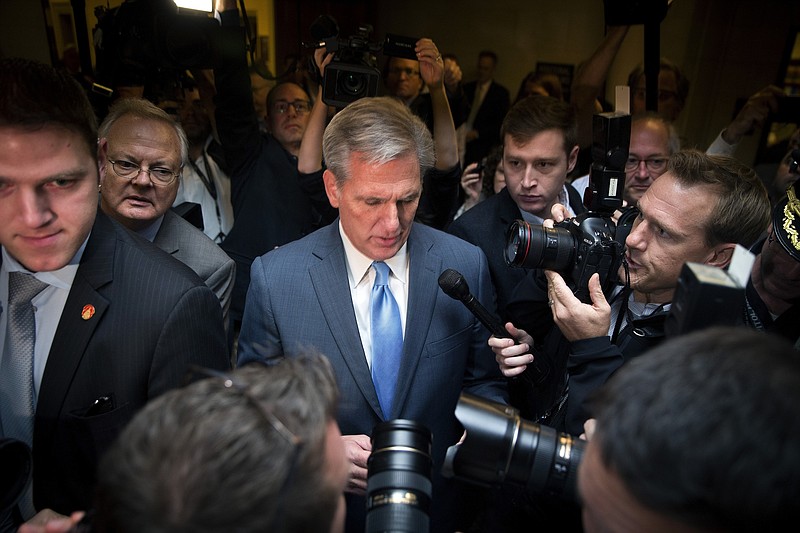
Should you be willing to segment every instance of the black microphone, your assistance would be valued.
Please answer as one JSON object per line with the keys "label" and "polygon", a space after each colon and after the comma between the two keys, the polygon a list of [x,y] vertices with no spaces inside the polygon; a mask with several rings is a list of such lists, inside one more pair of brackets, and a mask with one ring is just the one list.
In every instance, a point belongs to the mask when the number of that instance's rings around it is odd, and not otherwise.
{"label": "black microphone", "polygon": [[[439,276],[438,281],[440,288],[451,298],[461,301],[467,308],[489,331],[494,336],[500,338],[511,338],[501,321],[491,313],[470,293],[467,282],[462,274],[453,269],[447,269]],[[537,384],[543,383],[548,373],[542,370],[535,357],[532,366],[537,376],[529,376],[527,372],[521,374]]]}
{"label": "black microphone", "polygon": [[454,299],[461,301],[468,309],[490,332],[494,336],[500,338],[510,338],[509,334],[499,319],[489,312],[469,291],[468,285],[463,275],[454,269],[447,269],[442,273],[438,279],[439,286],[447,295]]}

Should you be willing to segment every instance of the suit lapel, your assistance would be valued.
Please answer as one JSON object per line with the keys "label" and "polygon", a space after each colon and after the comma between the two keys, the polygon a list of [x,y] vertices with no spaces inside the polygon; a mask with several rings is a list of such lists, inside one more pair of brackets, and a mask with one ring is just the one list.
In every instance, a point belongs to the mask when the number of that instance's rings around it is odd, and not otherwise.
{"label": "suit lapel", "polygon": [[170,210],[167,210],[162,221],[161,226],[154,239],[153,243],[163,250],[172,255],[176,254],[180,248],[180,237],[178,234],[176,226],[170,219],[178,216]]}
{"label": "suit lapel", "polygon": [[[116,242],[116,235],[111,221],[99,211],[97,217],[74,279],[52,343],[41,384],[36,414],[37,435],[47,442],[54,427],[45,421],[56,421],[62,404],[89,342],[107,309],[110,302],[96,290],[112,281]],[[94,312],[83,312],[92,308]]]}
{"label": "suit lapel", "polygon": [[323,232],[328,231],[329,235],[320,239],[320,244],[311,252],[321,260],[316,265],[312,265],[309,272],[314,290],[323,312],[324,317],[339,350],[362,394],[375,412],[377,416],[382,417],[382,413],[360,338],[348,282],[346,260],[337,222],[317,231]]}
{"label": "suit lapel", "polygon": [[408,305],[401,367],[399,368],[392,417],[399,415],[407,399],[411,384],[424,349],[432,319],[439,288],[438,279],[441,272],[441,258],[432,253],[433,241],[426,238],[419,225],[415,222],[408,240],[409,270]]}
{"label": "suit lapel", "polygon": [[497,194],[502,196],[501,203],[498,214],[503,228],[508,228],[512,222],[518,219],[522,219],[522,215],[519,208],[511,197],[507,189],[505,188]]}

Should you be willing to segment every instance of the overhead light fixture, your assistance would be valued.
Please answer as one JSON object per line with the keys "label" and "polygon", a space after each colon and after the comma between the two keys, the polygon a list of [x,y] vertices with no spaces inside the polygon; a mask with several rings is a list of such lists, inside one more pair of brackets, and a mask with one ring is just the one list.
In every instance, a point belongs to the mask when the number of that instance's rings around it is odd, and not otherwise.
{"label": "overhead light fixture", "polygon": [[214,4],[213,0],[174,0],[175,5],[180,9],[189,9],[195,11],[210,13],[214,11]]}

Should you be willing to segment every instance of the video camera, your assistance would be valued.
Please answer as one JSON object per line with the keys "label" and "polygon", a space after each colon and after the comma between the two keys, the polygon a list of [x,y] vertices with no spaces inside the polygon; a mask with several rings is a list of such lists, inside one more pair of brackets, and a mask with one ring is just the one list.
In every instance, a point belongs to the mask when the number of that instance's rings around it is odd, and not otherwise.
{"label": "video camera", "polygon": [[347,38],[338,38],[339,28],[334,19],[327,15],[322,15],[311,25],[311,32],[316,41],[311,47],[316,48],[324,47],[334,55],[330,64],[326,67],[322,82],[323,88],[323,101],[330,106],[341,108],[358,99],[377,95],[381,74],[377,66],[376,53],[381,52],[386,56],[417,60],[415,46],[418,39],[388,33],[382,42],[374,42],[370,40],[373,29],[371,25],[361,25],[356,33]]}
{"label": "video camera", "polygon": [[633,209],[626,210],[620,218],[618,227],[611,218],[615,210],[621,209],[625,180],[624,166],[627,159],[630,140],[631,118],[629,114],[611,112],[593,115],[592,163],[589,184],[583,200],[588,211],[556,224],[551,228],[531,224],[523,220],[517,220],[507,229],[505,258],[508,265],[553,270],[562,274],[575,295],[584,303],[592,303],[588,288],[588,279],[598,272],[604,293],[608,294],[618,280],[618,271],[624,259],[624,244],[635,214]]}
{"label": "video camera", "polygon": [[126,0],[118,6],[109,9],[101,5],[94,10],[98,21],[93,31],[96,45],[96,77],[99,84],[112,89],[119,86],[157,86],[156,92],[168,91],[167,87],[179,85],[178,79],[184,70],[196,68],[213,68],[220,35],[220,28],[217,21],[204,12],[190,12],[186,10],[179,10],[171,0]]}

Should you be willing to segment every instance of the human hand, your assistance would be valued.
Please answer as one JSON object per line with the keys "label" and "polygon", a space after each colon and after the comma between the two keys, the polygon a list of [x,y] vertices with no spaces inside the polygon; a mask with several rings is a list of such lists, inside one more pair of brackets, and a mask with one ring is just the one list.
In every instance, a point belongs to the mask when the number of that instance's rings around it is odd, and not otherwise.
{"label": "human hand", "polygon": [[444,83],[446,90],[450,93],[454,93],[457,91],[458,87],[462,80],[462,72],[458,63],[451,59],[444,59]]}
{"label": "human hand", "polygon": [[325,67],[331,62],[334,56],[334,53],[327,52],[327,48],[319,48],[314,51],[314,57],[315,63],[319,71],[319,78],[320,83],[324,74]]}
{"label": "human hand", "polygon": [[570,217],[570,213],[568,209],[563,204],[555,203],[551,208],[551,216],[552,218],[544,220],[542,224],[545,227],[552,228],[554,225],[554,223],[559,223],[566,219]]}
{"label": "human hand", "polygon": [[18,533],[68,533],[83,519],[85,512],[81,511],[77,511],[68,516],[62,515],[50,509],[43,509],[26,522],[19,527]]}
{"label": "human hand", "polygon": [[778,99],[786,95],[779,87],[771,85],[760,90],[748,98],[748,100],[733,120],[723,132],[722,137],[725,142],[729,144],[734,145],[741,141],[742,137],[750,133],[757,127],[761,127],[771,112],[777,111],[778,107]]}
{"label": "human hand", "polygon": [[469,208],[479,202],[482,188],[482,179],[480,171],[478,171],[478,163],[476,162],[468,165],[463,171],[461,179],[461,186],[467,196],[465,202]]}
{"label": "human hand", "polygon": [[591,440],[595,431],[596,427],[596,419],[590,418],[584,422],[584,432],[578,437],[587,441]]}
{"label": "human hand", "polygon": [[500,338],[493,336],[489,337],[488,344],[495,354],[496,360],[503,375],[507,377],[513,377],[522,374],[529,364],[533,363],[534,357],[531,352],[531,347],[533,343],[533,339],[526,331],[516,328],[510,321],[504,326],[512,338]]}
{"label": "human hand", "polygon": [[444,66],[442,57],[433,41],[428,38],[421,38],[416,44],[415,50],[420,66],[420,75],[422,79],[428,87],[442,86],[444,75]]}
{"label": "human hand", "polygon": [[588,286],[592,304],[585,304],[578,299],[569,288],[559,273],[545,269],[545,274],[548,281],[548,292],[549,302],[554,321],[566,339],[571,342],[588,338],[606,336],[610,325],[610,307],[603,294],[598,273],[594,273],[589,279]]}
{"label": "human hand", "polygon": [[346,455],[350,466],[348,478],[348,482],[345,492],[362,495],[366,493],[367,477],[367,463],[371,450],[371,439],[366,435],[342,435],[344,443]]}

